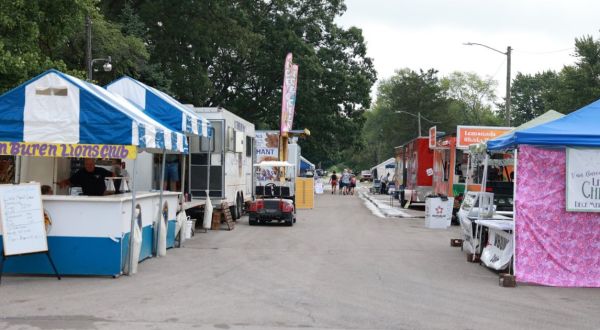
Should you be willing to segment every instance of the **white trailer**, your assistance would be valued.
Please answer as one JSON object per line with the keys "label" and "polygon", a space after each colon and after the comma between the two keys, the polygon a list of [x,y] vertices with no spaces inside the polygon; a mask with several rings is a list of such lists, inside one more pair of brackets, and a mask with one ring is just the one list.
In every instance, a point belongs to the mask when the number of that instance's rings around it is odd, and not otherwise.
{"label": "white trailer", "polygon": [[253,192],[253,166],[255,158],[255,128],[253,124],[227,110],[220,107],[193,107],[194,111],[211,122],[214,132],[209,146],[209,140],[205,138],[193,137],[190,141],[190,160],[187,180],[190,193],[192,199],[205,199],[207,187],[207,160],[210,159],[210,176],[209,195],[213,204],[218,206],[222,202],[227,202],[230,206],[233,218],[237,219],[241,216],[244,203],[252,200]]}

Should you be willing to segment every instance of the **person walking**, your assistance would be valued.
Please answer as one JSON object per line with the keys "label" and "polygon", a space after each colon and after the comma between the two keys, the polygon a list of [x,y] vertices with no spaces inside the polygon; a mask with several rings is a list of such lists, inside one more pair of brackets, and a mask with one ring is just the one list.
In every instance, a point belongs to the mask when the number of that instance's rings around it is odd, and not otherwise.
{"label": "person walking", "polygon": [[[342,194],[344,195],[348,194],[350,187],[350,174],[348,170],[349,169],[344,169],[344,171],[343,173],[340,182],[341,180],[340,188],[342,188]],[[343,189],[342,187],[343,184]]]}
{"label": "person walking", "polygon": [[338,178],[336,174],[336,170],[335,172],[334,170],[330,178],[329,182],[331,185],[332,190],[332,194],[335,194],[337,187],[338,182]]}
{"label": "person walking", "polygon": [[350,180],[350,194],[354,196],[356,184],[356,176],[353,174],[352,173]]}

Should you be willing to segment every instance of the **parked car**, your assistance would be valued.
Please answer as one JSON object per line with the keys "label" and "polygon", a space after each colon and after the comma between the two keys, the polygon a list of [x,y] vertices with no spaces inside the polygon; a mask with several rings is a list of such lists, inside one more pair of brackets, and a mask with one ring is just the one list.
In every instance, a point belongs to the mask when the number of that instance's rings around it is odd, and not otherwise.
{"label": "parked car", "polygon": [[371,181],[373,180],[372,176],[371,171],[367,170],[363,170],[362,172],[361,170],[360,181],[361,182],[367,181]]}

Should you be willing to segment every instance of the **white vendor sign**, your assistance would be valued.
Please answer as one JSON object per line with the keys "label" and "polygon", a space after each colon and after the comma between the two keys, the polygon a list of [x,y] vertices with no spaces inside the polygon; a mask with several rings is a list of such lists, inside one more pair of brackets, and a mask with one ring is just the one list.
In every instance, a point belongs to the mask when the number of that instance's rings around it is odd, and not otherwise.
{"label": "white vendor sign", "polygon": [[589,149],[567,148],[566,151],[566,211],[589,212],[600,212],[600,149]]}
{"label": "white vendor sign", "polygon": [[481,261],[488,267],[497,270],[505,269],[510,263],[513,253],[513,245],[512,234],[503,231],[490,228],[488,232],[488,241],[487,245],[483,250],[481,256]]}
{"label": "white vendor sign", "polygon": [[454,197],[449,197],[445,200],[439,197],[427,197],[425,205],[425,228],[447,228],[451,225],[452,211],[454,201]]}

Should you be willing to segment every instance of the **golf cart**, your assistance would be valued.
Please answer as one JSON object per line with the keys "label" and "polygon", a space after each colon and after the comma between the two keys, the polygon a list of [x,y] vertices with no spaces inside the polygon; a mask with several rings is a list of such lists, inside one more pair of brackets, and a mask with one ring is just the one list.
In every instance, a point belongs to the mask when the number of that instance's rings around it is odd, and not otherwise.
{"label": "golf cart", "polygon": [[[258,164],[254,164],[255,182],[255,199],[248,208],[249,221],[249,225],[254,225],[262,223],[283,223],[291,227],[296,220],[295,215],[295,165],[284,161],[265,161]],[[284,172],[284,177],[279,174]]]}

